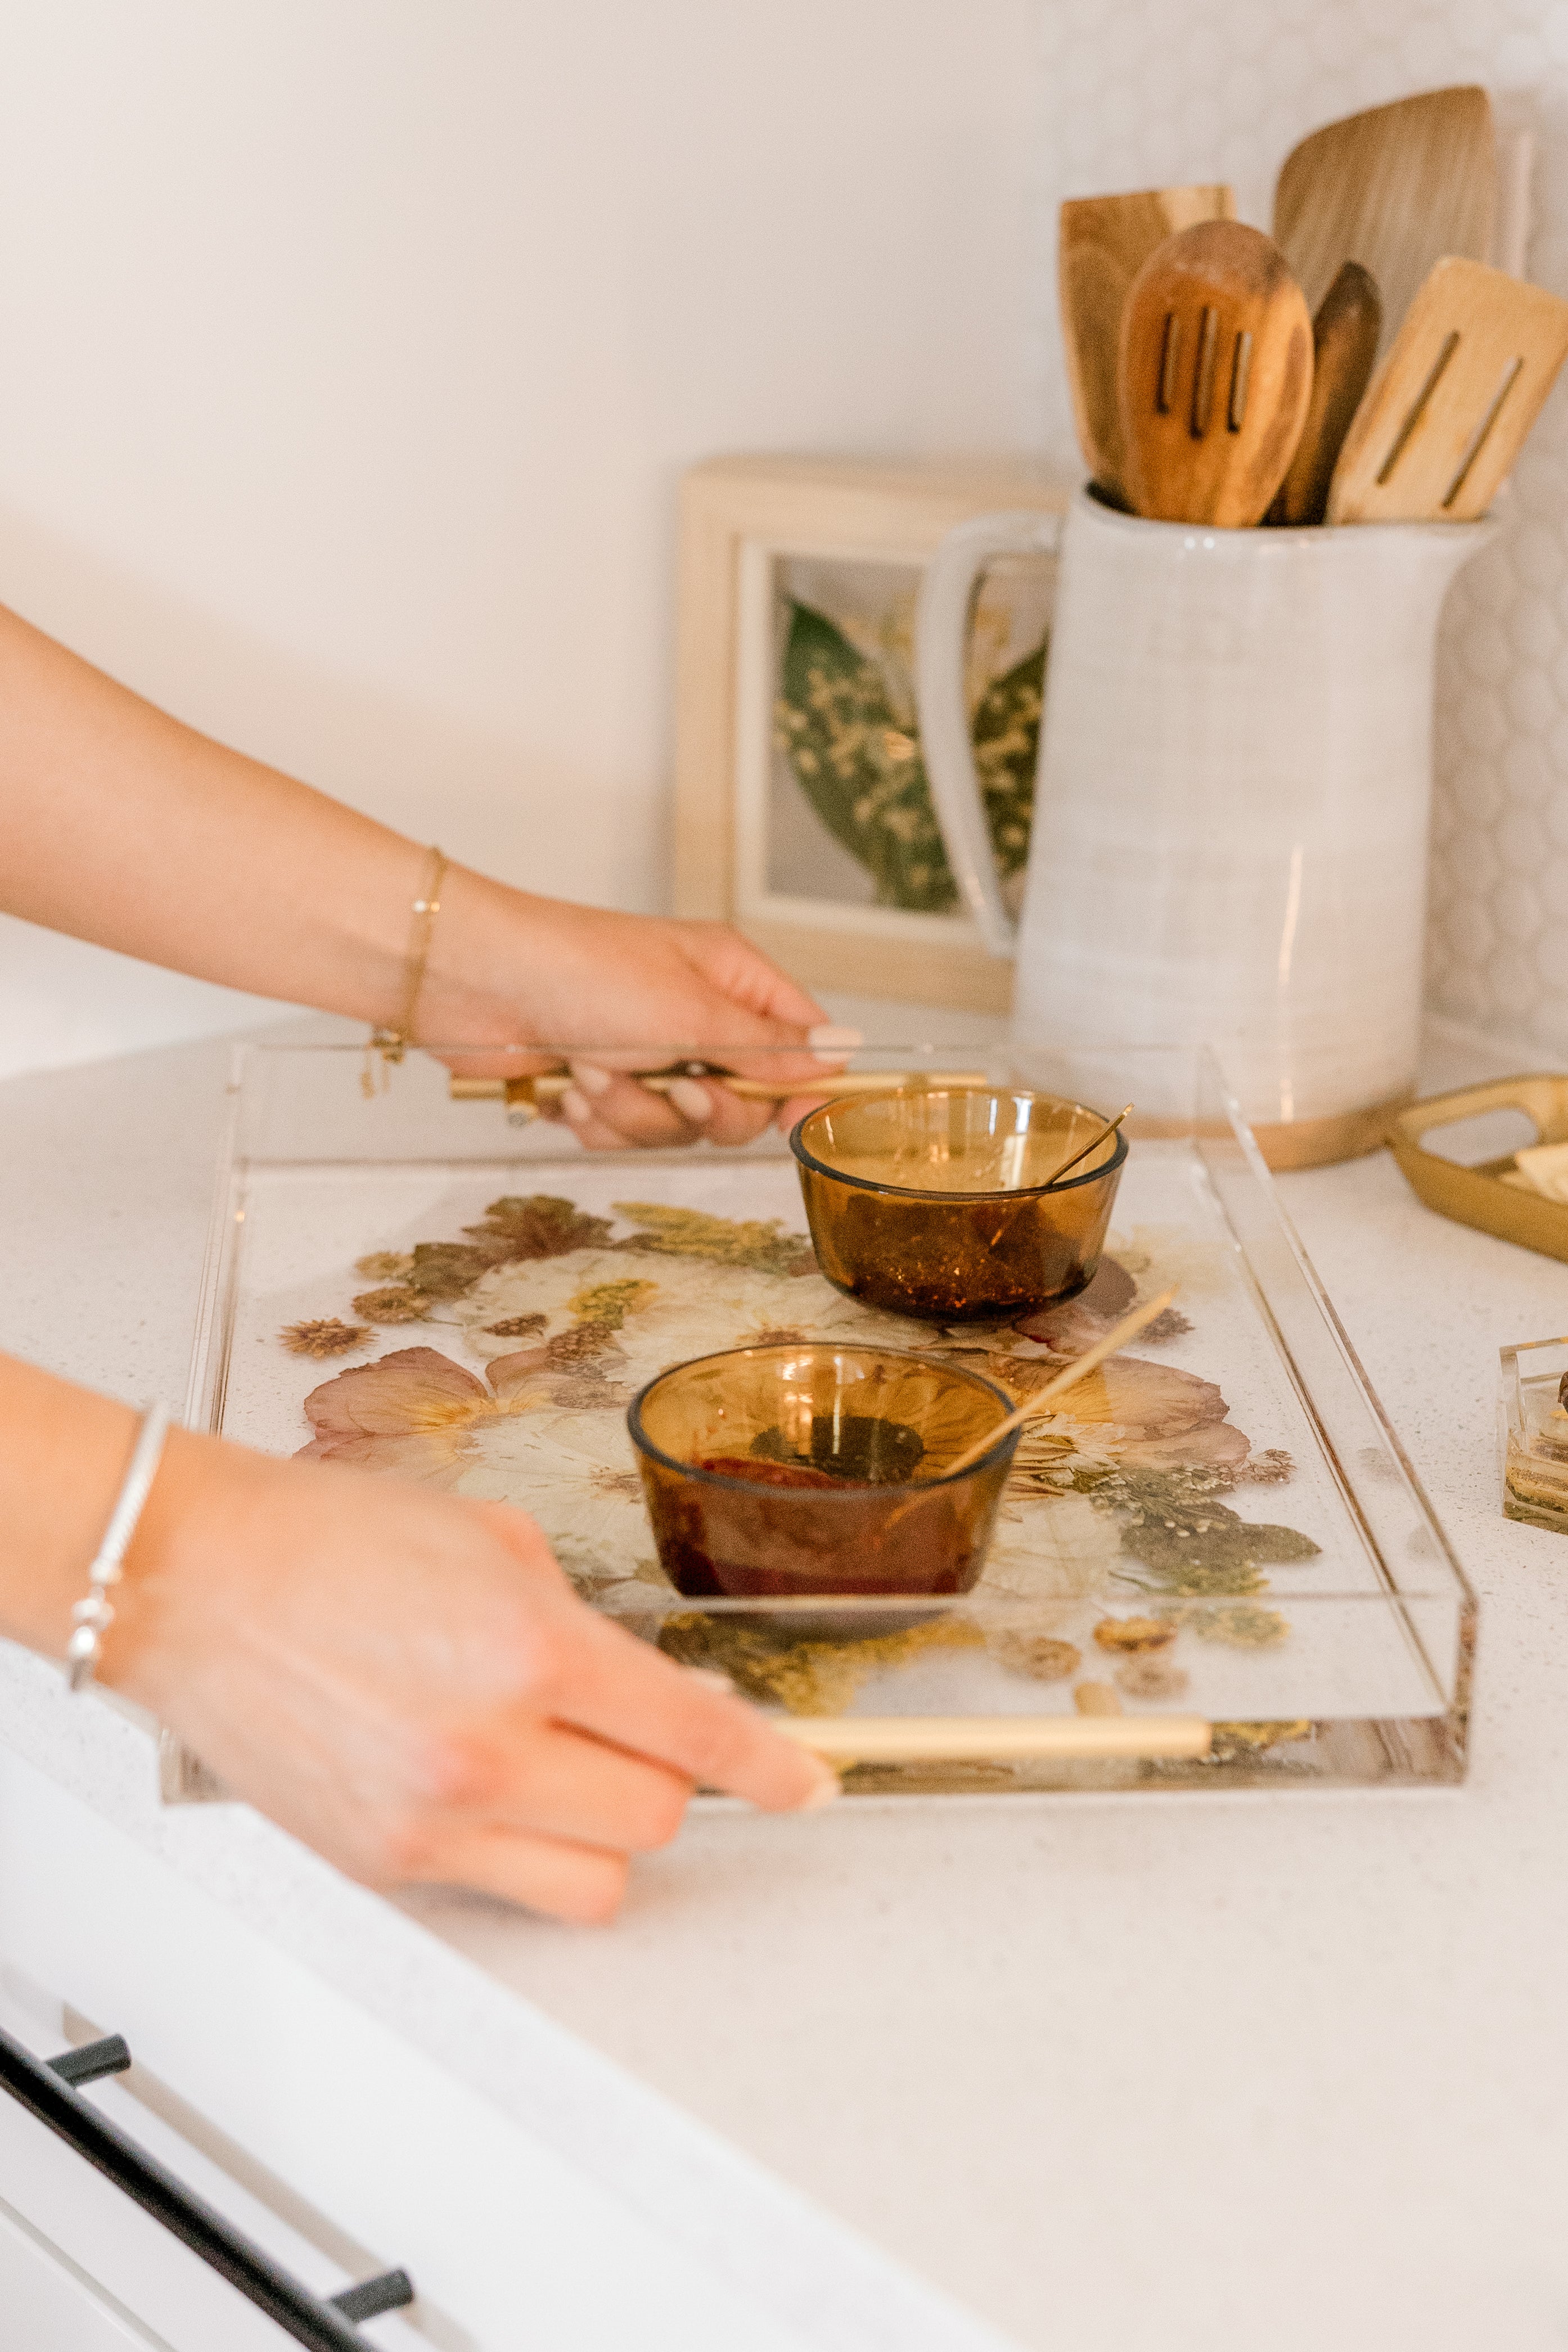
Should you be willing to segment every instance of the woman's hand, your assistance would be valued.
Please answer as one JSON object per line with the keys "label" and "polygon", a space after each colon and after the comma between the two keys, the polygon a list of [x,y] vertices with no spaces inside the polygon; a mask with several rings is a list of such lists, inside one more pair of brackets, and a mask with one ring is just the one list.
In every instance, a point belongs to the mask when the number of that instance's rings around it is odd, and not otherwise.
{"label": "woman's hand", "polygon": [[[0,908],[188,973],[394,1029],[407,1021],[412,911],[432,879],[431,850],[182,725],[0,608]],[[813,1038],[822,1010],[762,955],[723,925],[629,917],[533,896],[449,866],[414,1010],[414,1035],[433,1045],[681,1046],[748,1076],[799,1080],[803,1092],[782,1107],[742,1103],[722,1087],[685,1080],[670,1097],[654,1097],[603,1059],[577,1059],[564,1114],[586,1145],[743,1142],[775,1116],[785,1125],[826,1091],[810,1048],[844,1041]],[[472,1076],[530,1074],[517,1055],[447,1057]],[[753,1056],[766,1047],[799,1049],[787,1063]]]}
{"label": "woman's hand", "polygon": [[[438,1045],[445,1039],[568,1045],[580,1042],[607,1050],[571,1056],[571,1081],[560,1111],[588,1149],[685,1144],[703,1134],[724,1145],[747,1141],[774,1119],[786,1128],[831,1090],[831,1076],[858,1042],[858,1034],[828,1026],[819,1004],[732,929],[721,924],[627,915],[523,895],[458,868],[447,877],[418,1012],[417,1033]],[[657,1049],[666,1060],[684,1050],[720,1061],[737,1074],[798,1086],[798,1092],[779,1103],[743,1101],[720,1084],[676,1077],[668,1094],[653,1094],[626,1071],[648,1065],[645,1055],[616,1055],[618,1045]],[[469,1075],[524,1075],[520,1057],[444,1056]]]}
{"label": "woman's hand", "polygon": [[837,1777],[742,1701],[595,1613],[573,1594],[532,1520],[506,1506],[463,1503],[396,1480],[324,1465],[277,1461],[208,1439],[174,1433],[136,1534],[99,1675],[175,1728],[238,1795],[368,1885],[444,1882],[479,1889],[576,1922],[605,1922],[620,1905],[631,1855],[669,1842],[699,1782],[780,1811],[821,1804],[837,1793]]}

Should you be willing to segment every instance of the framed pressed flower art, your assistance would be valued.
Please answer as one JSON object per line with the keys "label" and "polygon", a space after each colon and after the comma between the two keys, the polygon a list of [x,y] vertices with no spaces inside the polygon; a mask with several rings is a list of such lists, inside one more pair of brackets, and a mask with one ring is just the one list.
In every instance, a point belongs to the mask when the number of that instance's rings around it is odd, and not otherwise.
{"label": "framed pressed flower art", "polygon": [[[962,907],[922,765],[912,677],[914,619],[924,563],[947,530],[971,516],[1003,508],[1060,511],[1071,488],[1066,477],[1021,460],[925,465],[763,457],[716,460],[692,470],[683,486],[677,765],[677,910],[730,919],[808,984],[1000,1012],[1011,1002],[1011,963],[991,955]],[[971,619],[967,670],[973,740],[1003,896],[1022,891],[1054,588],[1053,558],[1001,558],[984,575]]]}

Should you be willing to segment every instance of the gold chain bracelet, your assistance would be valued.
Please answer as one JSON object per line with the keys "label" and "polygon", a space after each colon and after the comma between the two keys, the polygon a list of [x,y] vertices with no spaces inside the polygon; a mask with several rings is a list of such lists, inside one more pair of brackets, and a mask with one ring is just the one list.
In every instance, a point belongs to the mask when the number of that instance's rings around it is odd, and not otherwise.
{"label": "gold chain bracelet", "polygon": [[405,992],[400,1020],[394,1028],[377,1024],[371,1033],[363,1086],[367,1094],[374,1089],[369,1054],[379,1054],[384,1064],[400,1062],[407,1046],[414,1042],[415,1015],[424,982],[435,924],[441,908],[441,893],[449,861],[438,847],[431,846],[426,875],[420,892],[411,902],[412,925],[405,961]]}

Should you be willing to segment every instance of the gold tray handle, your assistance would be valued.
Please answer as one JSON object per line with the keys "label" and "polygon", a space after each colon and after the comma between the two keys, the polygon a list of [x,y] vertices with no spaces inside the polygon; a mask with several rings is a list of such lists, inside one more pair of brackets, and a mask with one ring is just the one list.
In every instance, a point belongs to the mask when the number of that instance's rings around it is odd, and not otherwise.
{"label": "gold tray handle", "polygon": [[1568,1076],[1522,1073],[1426,1098],[1394,1115],[1389,1137],[1395,1160],[1418,1197],[1433,1211],[1519,1245],[1568,1262],[1568,1207],[1501,1181],[1514,1164],[1514,1153],[1468,1168],[1425,1150],[1424,1139],[1432,1129],[1500,1110],[1518,1109],[1532,1121],[1540,1142],[1568,1140]]}

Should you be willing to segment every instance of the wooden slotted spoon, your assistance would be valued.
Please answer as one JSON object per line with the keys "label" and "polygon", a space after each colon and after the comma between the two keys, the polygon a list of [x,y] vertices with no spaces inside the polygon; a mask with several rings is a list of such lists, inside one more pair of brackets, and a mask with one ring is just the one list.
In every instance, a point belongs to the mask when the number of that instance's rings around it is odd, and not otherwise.
{"label": "wooden slotted spoon", "polygon": [[1235,218],[1235,191],[1218,184],[1152,190],[1068,201],[1060,205],[1058,235],[1058,290],[1065,362],[1079,446],[1093,483],[1119,503],[1126,502],[1125,450],[1117,394],[1117,365],[1121,316],[1130,287],[1148,257],[1173,234],[1201,220]]}
{"label": "wooden slotted spoon", "polygon": [[1328,502],[1328,521],[1469,520],[1484,514],[1512,464],[1568,353],[1568,304],[1542,289],[1468,259],[1450,257],[1433,268],[1355,416],[1335,467]]}
{"label": "wooden slotted spoon", "polygon": [[1169,238],[1146,262],[1129,293],[1121,325],[1118,381],[1130,491],[1138,514],[1158,520],[1246,528],[1261,520],[1288,471],[1306,419],[1312,385],[1311,321],[1304,299],[1278,247],[1262,233],[1233,221],[1196,225]]}

